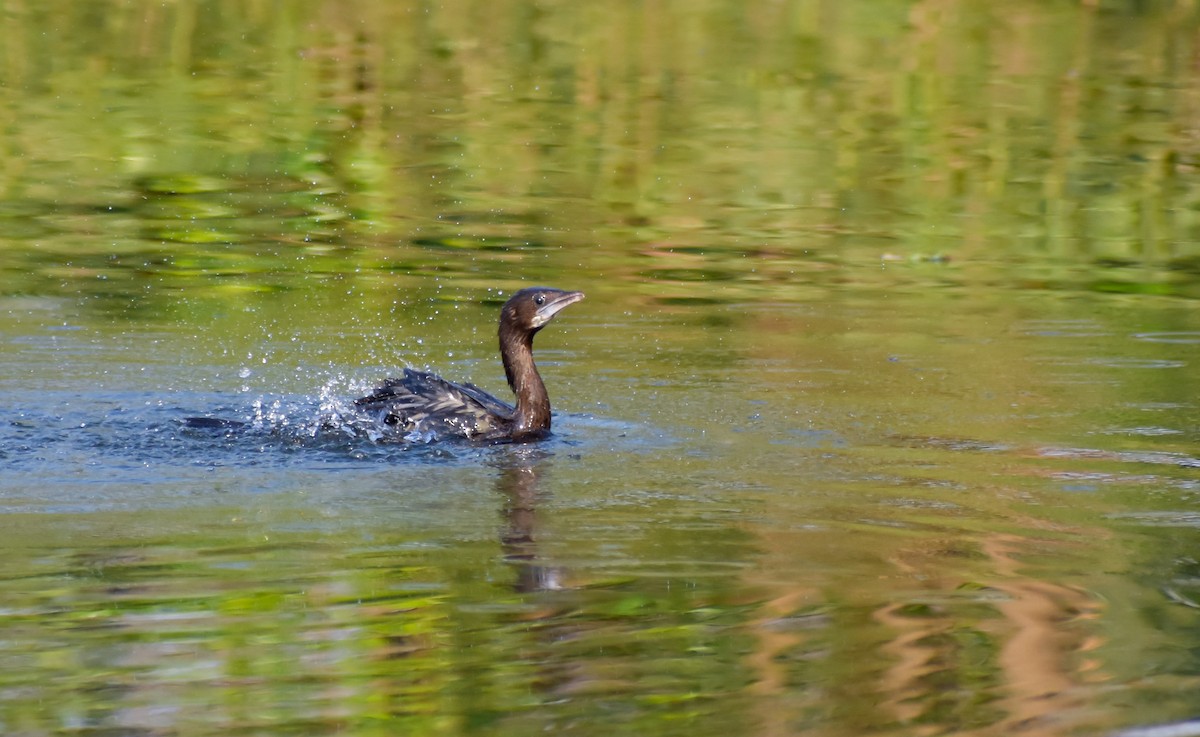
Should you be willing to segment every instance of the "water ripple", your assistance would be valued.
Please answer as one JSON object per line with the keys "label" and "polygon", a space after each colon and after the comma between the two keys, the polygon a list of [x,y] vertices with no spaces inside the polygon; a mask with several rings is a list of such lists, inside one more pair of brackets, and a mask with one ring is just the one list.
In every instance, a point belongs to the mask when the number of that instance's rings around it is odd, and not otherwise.
{"label": "water ripple", "polygon": [[1183,344],[1200,344],[1200,331],[1173,331],[1171,332],[1158,332],[1136,333],[1132,337],[1137,340],[1156,343]]}

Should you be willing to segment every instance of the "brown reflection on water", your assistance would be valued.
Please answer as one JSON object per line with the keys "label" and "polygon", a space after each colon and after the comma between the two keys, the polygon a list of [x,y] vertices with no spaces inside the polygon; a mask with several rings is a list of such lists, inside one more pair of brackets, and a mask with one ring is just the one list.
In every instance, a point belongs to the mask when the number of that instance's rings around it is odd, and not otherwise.
{"label": "brown reflection on water", "polygon": [[[1097,679],[1097,662],[1085,656],[1103,643],[1079,624],[1100,618],[1104,610],[1100,602],[1079,588],[1033,578],[1023,571],[1021,556],[1035,552],[1043,543],[1020,535],[999,533],[986,536],[978,543],[990,572],[983,599],[999,616],[967,619],[953,609],[937,606],[916,610],[912,600],[888,603],[874,612],[874,619],[894,633],[882,649],[893,662],[880,677],[879,689],[888,696],[884,706],[901,724],[928,722],[933,712],[944,710],[950,701],[976,705],[956,715],[967,722],[961,726],[986,727],[1004,734],[1053,735],[1079,725],[1090,696],[1084,687]],[[932,591],[951,598],[962,586],[961,571],[936,573],[899,555],[891,561],[906,573],[929,580]],[[968,662],[956,637],[971,629],[990,640],[994,655],[990,662]],[[965,670],[994,670],[988,684],[972,683],[964,679]],[[950,667],[960,671],[951,682],[944,671]]]}
{"label": "brown reflection on water", "polygon": [[984,539],[982,547],[998,574],[1012,579],[993,584],[1010,598],[997,605],[1012,629],[999,657],[1009,695],[1004,701],[1009,716],[1001,725],[1032,735],[1058,733],[1063,718],[1073,716],[1087,703],[1087,696],[1081,692],[1085,672],[1095,667],[1083,654],[1093,651],[1102,643],[1076,624],[1086,620],[1097,620],[1103,612],[1100,602],[1074,587],[1022,577],[1019,557],[1028,547],[1028,541],[1016,535],[994,535]]}
{"label": "brown reflection on water", "polygon": [[[786,694],[794,704],[813,700],[813,696],[806,697],[791,684],[787,664],[789,654],[804,646],[806,638],[805,618],[795,616],[796,612],[804,611],[821,599],[817,589],[799,587],[795,590],[781,593],[762,604],[760,608],[762,615],[750,624],[758,638],[758,647],[747,657],[748,665],[758,678],[749,690],[757,696],[766,700]],[[757,734],[767,737],[783,737],[794,733],[790,718],[790,710],[762,709]],[[813,615],[809,620],[816,626],[823,624],[821,615]]]}
{"label": "brown reflection on water", "polygon": [[[1106,611],[1101,601],[1082,588],[1039,575],[1033,560],[1066,552],[1060,535],[1092,535],[1092,531],[1052,529],[1036,519],[1027,527],[1047,533],[987,532],[976,538],[967,533],[896,542],[888,534],[864,536],[849,529],[814,531],[800,537],[766,531],[759,536],[766,554],[758,573],[747,580],[749,587],[768,591],[749,626],[757,643],[745,660],[756,679],[749,690],[760,700],[758,734],[795,735],[797,728],[837,725],[836,735],[915,727],[919,733],[1058,735],[1082,728],[1106,729],[1102,714],[1089,708],[1096,700],[1095,684],[1111,679],[1097,652],[1106,642],[1096,632]],[[830,556],[841,556],[842,570],[829,568]],[[806,568],[796,569],[796,559],[804,558]]]}

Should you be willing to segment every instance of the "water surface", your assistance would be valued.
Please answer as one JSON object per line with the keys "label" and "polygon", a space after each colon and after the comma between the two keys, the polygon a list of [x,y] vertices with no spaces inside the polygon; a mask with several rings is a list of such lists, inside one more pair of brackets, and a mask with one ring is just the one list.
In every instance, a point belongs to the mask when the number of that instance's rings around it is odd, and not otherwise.
{"label": "water surface", "polygon": [[[1185,721],[1200,714],[1197,404],[1200,359],[1195,202],[1196,12],[1187,3],[981,4],[882,3],[436,4],[303,3],[285,8],[218,2],[11,7],[0,40],[0,343],[0,733],[20,735],[533,734],[777,735],[1094,734]],[[373,383],[410,365],[505,392],[494,345],[497,308],[514,289],[537,282],[588,293],[537,337],[537,356],[556,407],[554,438],[536,445],[386,444],[334,421]],[[180,421],[194,415],[243,420],[244,431],[194,430]]]}

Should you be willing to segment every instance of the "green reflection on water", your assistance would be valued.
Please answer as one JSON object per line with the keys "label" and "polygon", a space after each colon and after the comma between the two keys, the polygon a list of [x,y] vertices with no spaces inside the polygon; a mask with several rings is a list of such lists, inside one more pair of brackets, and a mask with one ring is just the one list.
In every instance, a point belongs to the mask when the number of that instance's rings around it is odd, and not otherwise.
{"label": "green reflection on water", "polygon": [[[325,242],[352,249],[341,268],[372,268],[384,253],[433,264],[470,259],[475,278],[501,282],[566,272],[620,277],[666,297],[684,297],[714,279],[739,298],[790,296],[796,283],[823,279],[824,270],[935,259],[933,284],[1005,284],[1195,295],[1195,145],[1188,133],[1196,71],[1187,60],[1198,18],[1184,6],[1156,2],[1137,11],[1115,4],[926,7],[910,3],[726,3],[534,7],[522,2],[359,5],[301,3],[272,14],[236,2],[171,6],[137,2],[84,13],[70,3],[49,3],[14,14],[3,35],[5,141],[1,234],[16,242],[3,251],[7,290],[45,289],[55,282],[36,278],[62,260],[101,258],[124,240],[150,241],[178,256],[222,246],[247,255],[286,245],[293,258],[269,256],[276,269],[307,271]],[[162,276],[185,284],[210,272],[182,269]],[[421,254],[422,243],[474,252],[469,255]],[[68,242],[71,257],[40,245]]]}
{"label": "green reflection on water", "polygon": [[508,735],[551,730],[603,713],[605,726],[683,735],[699,718],[732,730],[747,718],[735,690],[752,679],[740,663],[752,643],[736,630],[751,608],[731,600],[733,577],[705,573],[703,560],[718,552],[743,557],[744,535],[730,530],[708,538],[707,555],[687,539],[655,541],[659,557],[677,557],[684,566],[667,578],[569,585],[550,570],[541,570],[536,530],[539,467],[523,461],[497,475],[495,490],[504,503],[501,563],[494,542],[438,540],[429,533],[398,534],[387,527],[403,519],[405,503],[376,507],[336,532],[289,533],[278,528],[307,525],[285,506],[258,512],[270,525],[200,509],[177,539],[166,541],[150,530],[180,526],[181,520],[146,512],[137,516],[140,527],[117,537],[101,534],[106,522],[123,523],[122,516],[59,517],[62,527],[80,524],[102,543],[74,554],[65,534],[6,540],[4,592],[0,720],[11,730],[178,729],[201,732],[219,728],[240,732],[346,729],[365,734],[401,728],[419,735],[486,730]]}

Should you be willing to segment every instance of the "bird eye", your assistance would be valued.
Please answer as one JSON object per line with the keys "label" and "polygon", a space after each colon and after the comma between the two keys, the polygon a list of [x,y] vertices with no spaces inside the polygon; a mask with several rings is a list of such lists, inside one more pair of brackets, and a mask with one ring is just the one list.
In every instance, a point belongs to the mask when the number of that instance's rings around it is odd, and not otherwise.
{"label": "bird eye", "polygon": [[534,298],[534,303],[540,306],[545,303],[545,296],[542,294],[537,294]]}

